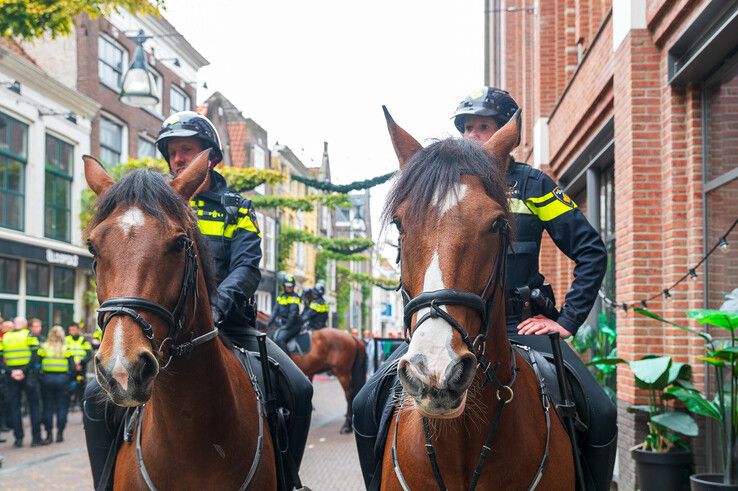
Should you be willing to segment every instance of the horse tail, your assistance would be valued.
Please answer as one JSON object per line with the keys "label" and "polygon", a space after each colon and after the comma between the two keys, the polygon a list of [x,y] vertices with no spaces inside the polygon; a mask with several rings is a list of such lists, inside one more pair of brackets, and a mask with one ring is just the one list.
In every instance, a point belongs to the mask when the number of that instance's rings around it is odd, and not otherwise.
{"label": "horse tail", "polygon": [[350,385],[350,396],[352,401],[366,382],[367,367],[366,352],[364,344],[362,341],[352,336],[356,346],[356,352],[353,360]]}

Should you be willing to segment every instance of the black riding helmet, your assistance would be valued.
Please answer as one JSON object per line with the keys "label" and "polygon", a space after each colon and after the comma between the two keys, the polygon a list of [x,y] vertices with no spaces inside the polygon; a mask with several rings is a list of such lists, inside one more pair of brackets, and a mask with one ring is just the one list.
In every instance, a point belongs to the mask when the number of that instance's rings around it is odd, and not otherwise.
{"label": "black riding helmet", "polygon": [[283,278],[282,283],[284,287],[290,286],[293,287],[295,286],[295,280],[293,275],[289,274],[285,274]]}
{"label": "black riding helmet", "polygon": [[458,131],[463,134],[465,116],[472,115],[486,117],[492,117],[500,128],[509,121],[509,120],[518,109],[518,105],[508,92],[503,90],[492,87],[483,87],[482,89],[475,92],[466,97],[458,106],[453,115],[454,124]]}
{"label": "black riding helmet", "polygon": [[184,137],[195,137],[201,140],[205,148],[210,148],[210,167],[212,168],[220,162],[223,158],[221,143],[218,133],[214,126],[209,119],[193,111],[181,111],[170,116],[164,121],[157,137],[156,144],[164,159],[169,163],[169,154],[167,146],[169,140],[173,138]]}

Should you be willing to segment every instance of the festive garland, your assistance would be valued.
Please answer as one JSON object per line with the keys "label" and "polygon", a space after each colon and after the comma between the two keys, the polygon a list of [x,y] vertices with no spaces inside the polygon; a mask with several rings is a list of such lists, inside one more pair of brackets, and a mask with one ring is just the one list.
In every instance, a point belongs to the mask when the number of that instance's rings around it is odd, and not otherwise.
{"label": "festive garland", "polygon": [[332,252],[339,255],[345,255],[343,256],[353,255],[364,251],[373,246],[373,244],[369,245],[364,245],[348,249],[344,249],[335,247],[328,246],[327,249]]}
{"label": "festive garland", "polygon": [[353,282],[363,284],[370,284],[386,290],[397,290],[398,288],[399,282],[388,278],[376,277],[362,273],[355,273],[345,266],[337,265],[336,269],[337,273],[343,274]]}
{"label": "festive garland", "polygon": [[357,181],[344,185],[340,185],[301,176],[293,175],[290,176],[291,179],[302,183],[308,186],[316,189],[338,193],[347,193],[351,191],[368,189],[388,181],[396,172],[392,172],[387,174],[370,179],[361,181]]}
{"label": "festive garland", "polygon": [[[279,270],[284,270],[287,266],[287,262],[291,253],[291,247],[294,242],[300,242],[312,244],[323,248],[326,254],[339,254],[342,260],[351,260],[353,259],[345,259],[353,254],[343,255],[334,251],[351,250],[355,248],[367,248],[375,245],[370,239],[362,238],[351,239],[333,238],[318,236],[307,231],[295,229],[287,227],[282,227],[278,240],[278,252],[277,261]],[[364,256],[357,255],[355,260],[364,260]]]}
{"label": "festive garland", "polygon": [[262,184],[267,184],[272,185],[280,183],[285,180],[285,175],[277,171],[269,169],[258,169],[250,167],[241,168],[233,167],[222,167],[216,170],[224,177],[229,188],[238,193],[253,189]]}
{"label": "festive garland", "polygon": [[331,208],[347,208],[351,207],[351,202],[347,194],[329,194],[327,195],[310,195],[302,197],[293,197],[270,195],[255,195],[249,197],[254,205],[258,208],[284,208],[309,212],[313,210],[315,203]]}

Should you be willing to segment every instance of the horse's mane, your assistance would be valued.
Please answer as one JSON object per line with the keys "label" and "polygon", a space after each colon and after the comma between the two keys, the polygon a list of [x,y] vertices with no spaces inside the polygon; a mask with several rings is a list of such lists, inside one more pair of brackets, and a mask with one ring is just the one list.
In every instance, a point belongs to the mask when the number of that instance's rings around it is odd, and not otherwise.
{"label": "horse's mane", "polygon": [[213,269],[207,245],[202,235],[196,225],[196,221],[189,206],[167,183],[160,173],[148,170],[138,169],[125,176],[112,186],[96,203],[95,211],[86,229],[88,233],[113,213],[118,206],[123,205],[127,207],[137,206],[145,213],[163,222],[168,218],[178,223],[182,223],[184,228],[196,243],[201,265],[209,297],[215,287]]}
{"label": "horse's mane", "polygon": [[456,138],[448,138],[436,142],[422,149],[409,160],[400,172],[398,180],[390,192],[382,215],[385,221],[391,220],[402,203],[406,203],[407,209],[405,216],[423,220],[435,209],[433,202],[443,202],[447,195],[453,191],[463,175],[471,175],[479,178],[489,196],[508,212],[507,186],[503,163],[496,161],[489,156],[480,145],[472,141]]}

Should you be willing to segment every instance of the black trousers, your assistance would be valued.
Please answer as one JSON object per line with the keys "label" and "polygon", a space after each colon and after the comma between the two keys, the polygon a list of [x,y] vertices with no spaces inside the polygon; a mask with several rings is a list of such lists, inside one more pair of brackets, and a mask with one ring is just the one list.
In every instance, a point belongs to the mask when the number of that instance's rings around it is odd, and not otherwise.
{"label": "black trousers", "polygon": [[[125,408],[118,407],[108,400],[95,379],[86,388],[83,404],[83,418],[87,447],[95,488],[98,488],[109,450],[115,441],[117,431],[125,413]],[[289,357],[277,346],[267,338],[267,355],[277,361],[289,380],[294,406],[289,408],[290,414],[288,425],[289,447],[288,452],[299,469],[309,430],[312,411],[312,400],[313,388],[311,383]],[[250,351],[259,351],[255,335],[258,331],[239,329],[226,325],[220,327],[234,343]]]}
{"label": "black trousers", "polygon": [[[590,405],[590,426],[585,439],[585,448],[581,449],[590,474],[589,483],[593,490],[599,491],[608,490],[611,483],[617,439],[617,409],[579,357],[566,343],[562,341],[562,350],[564,358],[575,370],[582,382],[583,388]],[[363,476],[368,487],[382,458],[382,449],[376,448],[383,406],[391,394],[391,384],[387,381],[396,379],[396,361],[407,352],[408,345],[403,343],[370,379],[354,399],[353,408],[355,435]],[[548,336],[522,336],[508,334],[511,340],[527,345],[541,352],[548,353],[552,351]]]}
{"label": "black trousers", "polygon": [[50,437],[53,429],[53,418],[56,417],[56,421],[57,431],[63,432],[66,426],[70,400],[69,385],[69,375],[66,373],[45,373],[41,379],[41,391],[43,403],[43,421],[48,437]]}

